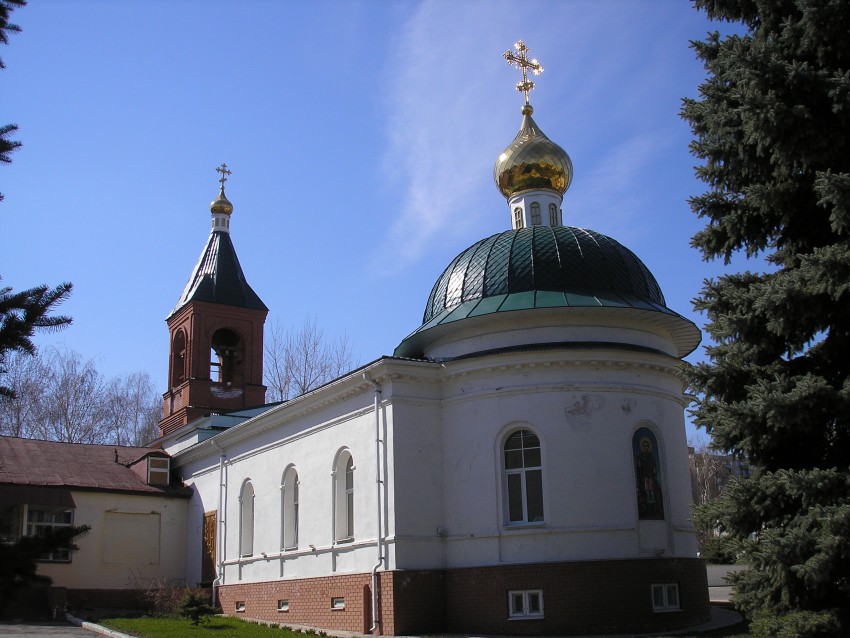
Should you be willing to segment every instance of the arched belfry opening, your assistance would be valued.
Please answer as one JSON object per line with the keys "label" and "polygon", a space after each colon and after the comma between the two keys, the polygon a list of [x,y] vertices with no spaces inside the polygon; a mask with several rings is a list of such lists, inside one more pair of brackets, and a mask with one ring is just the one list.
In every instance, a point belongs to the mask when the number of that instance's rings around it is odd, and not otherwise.
{"label": "arched belfry opening", "polygon": [[173,388],[182,384],[187,379],[186,370],[186,363],[187,359],[186,346],[186,336],[184,330],[180,329],[174,333],[171,344],[171,363],[170,386]]}
{"label": "arched belfry opening", "polygon": [[243,370],[242,341],[237,333],[230,329],[224,328],[218,330],[213,334],[210,346],[210,379],[215,383],[222,383],[228,385],[241,382],[244,377]]}
{"label": "arched belfry opening", "polygon": [[164,436],[199,417],[258,406],[265,404],[265,387],[263,383],[263,328],[268,309],[247,283],[230,236],[233,206],[225,196],[224,185],[230,172],[224,164],[216,169],[222,175],[219,196],[211,203],[212,224],[207,242],[177,304],[166,319],[170,334],[169,388],[164,395],[164,416],[159,424]]}

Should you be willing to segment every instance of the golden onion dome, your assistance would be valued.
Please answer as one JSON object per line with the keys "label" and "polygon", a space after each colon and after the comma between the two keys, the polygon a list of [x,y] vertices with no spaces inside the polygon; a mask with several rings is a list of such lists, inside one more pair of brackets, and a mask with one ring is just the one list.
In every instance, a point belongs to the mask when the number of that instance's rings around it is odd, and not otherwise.
{"label": "golden onion dome", "polygon": [[224,214],[228,215],[232,214],[233,206],[229,201],[224,194],[223,185],[218,196],[211,204],[210,207],[212,214]]}
{"label": "golden onion dome", "polygon": [[559,145],[551,141],[540,129],[531,117],[533,110],[530,104],[525,104],[522,110],[524,116],[520,130],[514,140],[498,157],[494,167],[494,179],[497,186],[507,199],[519,192],[527,190],[553,190],[563,195],[569,187],[573,176],[573,169],[570,157]]}

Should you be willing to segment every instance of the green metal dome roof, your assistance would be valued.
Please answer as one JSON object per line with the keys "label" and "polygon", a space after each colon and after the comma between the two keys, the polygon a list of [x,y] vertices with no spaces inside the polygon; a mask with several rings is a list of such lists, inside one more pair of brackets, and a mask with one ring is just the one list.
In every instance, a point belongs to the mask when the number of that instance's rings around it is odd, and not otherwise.
{"label": "green metal dome roof", "polygon": [[566,226],[538,226],[503,232],[481,240],[459,254],[442,273],[431,291],[423,317],[423,324],[403,341],[396,350],[397,355],[410,356],[419,350],[422,333],[432,328],[464,319],[509,311],[564,307],[587,308],[622,308],[666,315],[676,324],[682,323],[683,339],[689,343],[687,351],[692,350],[700,340],[692,334],[696,327],[666,306],[664,297],[654,276],[635,254],[614,239],[591,230]]}
{"label": "green metal dome roof", "polygon": [[601,305],[649,307],[659,310],[667,310],[662,292],[650,271],[632,252],[610,237],[585,229],[563,226],[540,226],[504,232],[484,239],[464,251],[452,261],[434,285],[428,300],[423,319],[424,325],[461,304],[478,300],[472,315],[488,314],[499,310],[509,296],[514,307],[519,301],[515,296],[519,294],[548,293],[533,301],[529,298],[522,302],[522,307],[581,306]]}

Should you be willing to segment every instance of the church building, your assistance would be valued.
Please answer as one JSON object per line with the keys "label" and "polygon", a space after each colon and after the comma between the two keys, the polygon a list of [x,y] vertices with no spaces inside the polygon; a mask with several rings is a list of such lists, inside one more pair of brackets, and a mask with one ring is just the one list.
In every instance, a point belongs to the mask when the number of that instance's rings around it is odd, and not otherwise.
{"label": "church building", "polygon": [[684,414],[688,402],[676,370],[701,341],[698,327],[668,307],[655,277],[634,253],[611,237],[563,224],[562,200],[574,175],[570,158],[533,120],[528,74],[543,71],[521,40],[505,57],[522,72],[523,107],[519,132],[496,160],[493,179],[508,203],[502,214],[508,230],[476,241],[448,264],[425,299],[422,323],[394,351],[290,402],[263,406],[262,364],[265,305],[247,283],[230,238],[231,205],[223,192],[228,171],[223,164],[220,195],[213,203],[211,236],[168,322],[170,338],[169,373],[159,446],[170,455],[173,471],[191,491],[185,522],[186,582],[212,586],[226,614],[284,624],[387,635],[438,633],[514,635],[564,635],[658,631],[698,625],[710,617],[705,566],[696,556]]}

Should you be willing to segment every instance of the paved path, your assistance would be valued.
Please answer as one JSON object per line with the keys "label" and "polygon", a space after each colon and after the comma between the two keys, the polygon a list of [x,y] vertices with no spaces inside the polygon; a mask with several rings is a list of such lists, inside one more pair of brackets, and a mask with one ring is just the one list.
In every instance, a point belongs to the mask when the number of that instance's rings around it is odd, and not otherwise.
{"label": "paved path", "polygon": [[45,622],[43,623],[9,624],[0,623],[0,635],[4,638],[16,638],[20,637],[33,638],[39,637],[60,638],[93,638],[98,635],[89,630],[66,623],[57,623]]}

